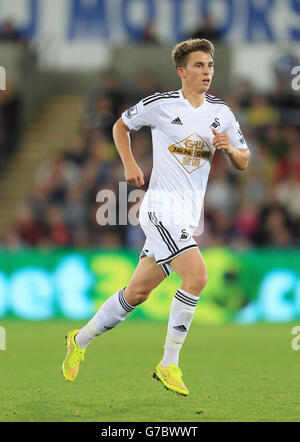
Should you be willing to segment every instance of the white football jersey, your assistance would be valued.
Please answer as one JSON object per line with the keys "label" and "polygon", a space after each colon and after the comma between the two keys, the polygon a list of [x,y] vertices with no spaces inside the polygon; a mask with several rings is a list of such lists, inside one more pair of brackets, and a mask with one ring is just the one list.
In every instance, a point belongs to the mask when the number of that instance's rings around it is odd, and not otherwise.
{"label": "white football jersey", "polygon": [[193,107],[188,100],[183,97],[182,90],[163,93],[156,93],[142,100],[122,114],[122,120],[129,129],[136,131],[145,126],[151,126],[153,149],[153,168],[148,189],[140,208],[140,224],[147,222],[149,212],[155,212],[164,217],[165,223],[177,224],[188,228],[191,233],[197,228],[202,209],[208,178],[215,149],[212,144],[214,136],[212,130],[213,126],[219,132],[226,132],[232,145],[237,148],[246,149],[247,145],[240,129],[239,124],[229,106],[219,98],[206,93],[204,103],[197,108]]}

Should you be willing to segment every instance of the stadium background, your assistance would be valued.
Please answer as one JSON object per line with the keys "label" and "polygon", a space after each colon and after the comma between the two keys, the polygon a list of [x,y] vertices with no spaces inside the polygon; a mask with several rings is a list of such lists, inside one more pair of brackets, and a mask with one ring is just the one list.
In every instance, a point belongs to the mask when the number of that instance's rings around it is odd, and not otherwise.
{"label": "stadium background", "polygon": [[[211,92],[229,103],[239,120],[252,155],[249,167],[245,172],[235,172],[222,154],[215,155],[206,196],[204,234],[196,238],[208,266],[208,281],[195,316],[195,322],[213,324],[228,322],[250,323],[259,321],[280,322],[295,320],[300,317],[300,154],[300,96],[293,68],[299,65],[300,7],[297,1],[199,1],[111,0],[24,1],[0,0],[0,40],[1,64],[6,70],[6,90],[0,90],[0,225],[1,229],[0,280],[0,317],[41,320],[59,317],[84,320],[90,317],[106,298],[128,282],[137,262],[145,236],[138,225],[100,226],[98,192],[103,189],[114,190],[119,208],[119,182],[124,180],[123,167],[112,141],[111,127],[122,111],[153,92],[180,88],[180,84],[170,58],[170,49],[180,39],[198,36],[211,39],[216,47],[216,70]],[[131,317],[167,321],[171,295],[181,281],[172,274]],[[152,166],[150,132],[146,129],[132,135],[134,156],[146,176],[143,191],[147,189]],[[128,211],[134,204],[128,202]]]}
{"label": "stadium background", "polygon": [[[299,355],[299,351],[300,285],[300,154],[300,80],[300,1],[292,0],[0,0],[0,391],[0,421],[194,422],[211,421],[299,421]],[[119,226],[100,226],[104,208],[99,191],[114,191],[117,203],[117,220],[126,199],[119,185],[124,179],[123,168],[112,141],[111,127],[123,110],[155,91],[178,89],[180,85],[169,53],[177,41],[194,36],[210,38],[216,45],[216,71],[211,91],[229,103],[238,118],[252,154],[249,167],[244,173],[233,170],[225,156],[217,152],[214,158],[205,201],[204,234],[196,238],[208,267],[208,282],[197,307],[192,326],[181,353],[180,364],[190,395],[184,399],[164,390],[151,377],[152,370],[161,357],[171,299],[181,280],[171,274],[125,322],[90,345],[75,383],[64,382],[59,373],[65,354],[64,337],[67,331],[83,326],[108,296],[127,284],[137,263],[144,238],[141,228],[121,222]],[[133,135],[133,152],[144,173],[147,188],[151,171],[151,141],[149,131],[145,129]],[[136,210],[136,203],[128,201],[127,211]],[[128,195],[134,188],[127,186]]]}

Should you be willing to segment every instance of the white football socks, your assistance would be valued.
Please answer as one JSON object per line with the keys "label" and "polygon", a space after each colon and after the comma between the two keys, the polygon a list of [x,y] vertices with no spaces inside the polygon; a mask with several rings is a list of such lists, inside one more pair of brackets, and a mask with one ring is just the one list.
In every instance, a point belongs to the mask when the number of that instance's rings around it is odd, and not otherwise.
{"label": "white football socks", "polygon": [[199,297],[191,294],[181,289],[178,289],[172,301],[171,306],[166,339],[164,347],[164,353],[161,365],[165,367],[171,364],[178,366],[179,356],[180,351],[187,334],[193,318],[194,313]]}
{"label": "white football socks", "polygon": [[[180,351],[191,324],[196,306],[199,298],[181,289],[178,289],[172,301],[171,306],[167,334],[164,347],[164,353],[161,365],[166,366],[173,364],[178,365]],[[110,330],[120,323],[124,321],[128,314],[136,308],[128,303],[124,297],[124,293],[125,287],[107,299],[94,316],[78,333],[75,338],[77,345],[81,348],[85,348],[98,336]]]}
{"label": "white football socks", "polygon": [[126,316],[136,308],[128,304],[124,297],[124,293],[125,287],[107,299],[94,316],[78,333],[75,338],[76,344],[81,348],[86,348],[88,344],[98,336],[112,329],[121,322],[125,320]]}

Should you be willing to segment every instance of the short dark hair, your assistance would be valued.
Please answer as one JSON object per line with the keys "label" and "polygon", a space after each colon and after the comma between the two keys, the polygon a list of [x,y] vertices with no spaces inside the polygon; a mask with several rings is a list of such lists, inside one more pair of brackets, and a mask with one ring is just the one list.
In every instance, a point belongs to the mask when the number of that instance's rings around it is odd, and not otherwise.
{"label": "short dark hair", "polygon": [[201,51],[210,54],[213,59],[214,55],[214,45],[209,40],[205,39],[190,39],[176,44],[172,51],[172,58],[176,68],[181,67],[185,67],[189,57],[189,54],[196,51]]}

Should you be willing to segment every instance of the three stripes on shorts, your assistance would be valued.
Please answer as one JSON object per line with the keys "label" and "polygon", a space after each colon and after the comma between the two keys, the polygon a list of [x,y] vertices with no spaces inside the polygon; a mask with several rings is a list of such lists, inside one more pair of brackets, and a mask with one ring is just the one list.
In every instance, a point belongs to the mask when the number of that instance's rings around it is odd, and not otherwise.
{"label": "three stripes on shorts", "polygon": [[171,236],[169,232],[163,225],[160,220],[159,222],[153,212],[148,212],[148,215],[151,222],[155,225],[163,240],[166,244],[171,254],[178,253],[179,249],[177,245]]}
{"label": "three stripes on shorts", "polygon": [[148,214],[150,221],[154,224],[158,231],[162,239],[168,248],[171,254],[167,257],[163,259],[157,260],[156,263],[159,264],[163,263],[169,260],[185,250],[195,247],[197,247],[197,244],[191,244],[185,247],[180,249],[172,237],[170,233],[162,223],[162,222],[158,220],[155,214],[155,212],[148,212]]}

